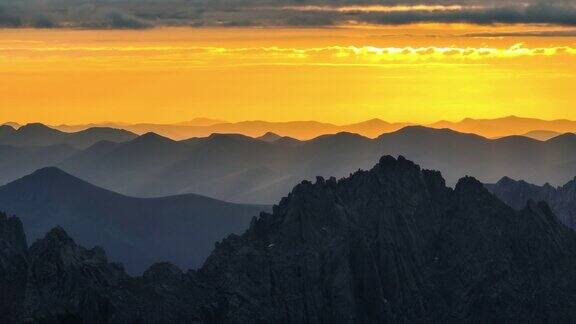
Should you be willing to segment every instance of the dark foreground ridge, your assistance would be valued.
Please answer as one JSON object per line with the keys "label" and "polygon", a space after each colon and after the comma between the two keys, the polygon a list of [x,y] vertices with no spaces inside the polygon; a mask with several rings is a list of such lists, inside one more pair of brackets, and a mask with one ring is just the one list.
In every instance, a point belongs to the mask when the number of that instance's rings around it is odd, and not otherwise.
{"label": "dark foreground ridge", "polygon": [[559,187],[554,187],[549,184],[541,186],[534,185],[522,180],[518,181],[505,177],[495,184],[486,184],[487,189],[494,193],[499,198],[514,208],[521,209],[530,200],[539,201],[543,201],[549,204],[555,214],[560,218],[561,222],[573,229],[576,229],[576,178]]}
{"label": "dark foreground ridge", "polygon": [[316,183],[302,182],[269,213],[262,213],[242,236],[232,235],[220,242],[201,269],[185,272],[168,263],[155,264],[140,277],[127,276],[121,266],[107,262],[103,249],[87,250],[77,245],[58,227],[27,249],[19,220],[0,216],[0,281],[2,322],[21,320],[33,322],[83,321],[87,323],[160,323],[292,323],[481,322],[568,322],[576,317],[576,234],[559,222],[546,205],[530,202],[519,212],[497,199],[473,178],[462,178],[454,190],[447,187],[439,172],[424,170],[403,158],[383,157],[372,170],[358,172],[343,180],[317,178]]}

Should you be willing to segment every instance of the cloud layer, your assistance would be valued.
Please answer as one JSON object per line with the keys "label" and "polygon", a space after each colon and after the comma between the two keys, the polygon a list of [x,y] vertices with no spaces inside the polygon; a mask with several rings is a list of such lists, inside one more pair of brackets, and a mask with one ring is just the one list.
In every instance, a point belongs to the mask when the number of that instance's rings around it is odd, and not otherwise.
{"label": "cloud layer", "polygon": [[576,2],[571,0],[557,0],[520,2],[516,1],[470,0],[450,1],[438,0],[418,1],[402,0],[382,2],[368,0],[351,2],[343,1],[300,0],[284,1],[250,0],[241,1],[227,0],[216,1],[182,0],[0,0],[0,27],[31,27],[52,28],[56,27],[128,29],[134,29],[158,26],[325,26],[349,24],[379,24],[394,25],[416,23],[461,23],[484,24],[546,24],[576,26]]}

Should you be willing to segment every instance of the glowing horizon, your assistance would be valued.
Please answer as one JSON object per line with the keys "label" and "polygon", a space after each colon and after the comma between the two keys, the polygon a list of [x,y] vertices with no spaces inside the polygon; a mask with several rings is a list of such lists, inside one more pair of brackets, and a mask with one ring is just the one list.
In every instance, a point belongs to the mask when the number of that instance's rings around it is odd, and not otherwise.
{"label": "glowing horizon", "polygon": [[557,36],[571,29],[557,26],[489,26],[426,24],[405,26],[303,29],[293,28],[159,28],[147,30],[0,30],[0,120],[22,122],[43,122],[51,125],[96,123],[105,120],[130,123],[148,122],[174,123],[201,117],[232,121],[255,120],[278,121],[313,120],[342,125],[377,118],[390,122],[431,123],[441,120],[458,121],[465,118],[495,118],[512,115],[549,120],[562,119],[576,120],[576,113],[571,99],[576,77],[576,37]]}

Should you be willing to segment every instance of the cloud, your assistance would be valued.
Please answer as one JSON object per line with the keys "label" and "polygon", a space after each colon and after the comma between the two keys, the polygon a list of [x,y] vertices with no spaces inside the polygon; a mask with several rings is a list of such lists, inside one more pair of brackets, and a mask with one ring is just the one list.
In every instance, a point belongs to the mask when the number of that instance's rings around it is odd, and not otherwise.
{"label": "cloud", "polygon": [[193,55],[203,60],[218,59],[231,56],[244,59],[261,62],[265,59],[294,59],[299,60],[304,59],[319,62],[334,62],[340,59],[344,60],[355,59],[363,63],[370,62],[405,61],[438,60],[467,60],[504,59],[522,57],[535,57],[565,55],[576,56],[576,47],[562,46],[538,47],[526,47],[522,42],[509,47],[440,47],[436,46],[420,47],[386,47],[364,46],[335,46],[295,48],[287,47],[241,47],[237,48],[190,46],[79,46],[57,47],[27,47],[21,45],[17,47],[0,47],[0,51],[5,52],[16,51],[25,56],[33,52],[37,54],[41,52],[51,57],[72,53],[76,57],[93,57],[95,52],[102,53],[107,53],[106,57],[111,56],[122,56],[129,52],[129,57],[141,54],[148,57],[169,55],[172,59],[182,58],[187,59]]}
{"label": "cloud", "polygon": [[568,25],[576,25],[576,7],[563,5],[540,3],[528,5],[515,5],[479,8],[464,8],[460,10],[446,11],[447,10],[425,11],[416,10],[403,12],[373,13],[369,14],[364,17],[365,21],[382,24],[403,24],[429,22],[456,23],[491,24],[501,23],[510,24],[545,24]]}
{"label": "cloud", "polygon": [[137,29],[158,26],[327,26],[347,24],[351,22],[358,23],[395,25],[399,24],[422,23],[523,24],[546,24],[576,26],[576,4],[574,0],[550,0],[546,1],[530,0],[522,2],[507,0],[502,1],[490,0],[406,0],[386,1],[386,5],[382,5],[382,1],[370,0],[348,1],[330,0],[245,0],[241,1],[229,0],[211,1],[195,0],[34,0],[0,0],[0,27],[37,27],[48,28],[61,27]]}
{"label": "cloud", "polygon": [[12,6],[8,6],[8,5],[2,2],[0,2],[0,27],[18,27],[22,25],[22,19],[18,13],[13,10]]}
{"label": "cloud", "polygon": [[119,29],[138,29],[151,27],[153,25],[151,23],[144,20],[123,12],[114,10],[103,13],[102,19],[98,20],[99,24],[90,27],[99,27]]}
{"label": "cloud", "polygon": [[[129,13],[123,9],[116,8],[103,5],[97,6],[88,2],[76,2],[66,6],[66,1],[60,2],[53,0],[42,1],[30,0],[17,1],[11,0],[0,0],[0,27],[25,27],[44,28],[67,27],[107,28],[118,29],[124,28],[135,29],[150,27],[152,24]],[[122,5],[124,0],[120,0],[116,5]]]}
{"label": "cloud", "polygon": [[[283,10],[304,13],[331,14],[333,18],[341,21],[352,20],[359,22],[377,24],[396,25],[418,23],[461,23],[484,24],[547,24],[576,26],[576,3],[567,4],[562,1],[550,1],[528,4],[524,3],[514,4],[465,4],[457,5],[453,4],[441,5],[434,4],[424,5],[402,5],[384,6],[380,5],[352,6],[315,6],[311,5],[282,7]],[[333,17],[335,13],[341,14],[337,17]]]}
{"label": "cloud", "polygon": [[461,36],[468,37],[483,37],[487,38],[502,37],[576,37],[576,29],[569,30],[562,30],[540,31],[533,31],[511,32],[496,32],[474,33],[470,33],[464,34]]}

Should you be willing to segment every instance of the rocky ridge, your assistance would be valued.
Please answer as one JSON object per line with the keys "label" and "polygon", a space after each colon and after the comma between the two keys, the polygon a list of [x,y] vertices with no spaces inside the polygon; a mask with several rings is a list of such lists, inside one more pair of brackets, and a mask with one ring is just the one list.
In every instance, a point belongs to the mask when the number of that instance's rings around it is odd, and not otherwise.
{"label": "rocky ridge", "polygon": [[[499,322],[566,322],[576,317],[576,276],[572,270],[576,265],[576,234],[560,223],[547,205],[530,201],[521,211],[516,211],[494,196],[478,181],[470,177],[462,178],[454,189],[447,187],[439,172],[424,170],[404,158],[383,157],[370,171],[359,171],[342,180],[318,178],[315,183],[303,181],[269,213],[261,213],[243,235],[231,235],[218,244],[202,268],[185,272],[170,264],[164,263],[154,265],[140,277],[128,277],[119,265],[107,262],[102,249],[87,250],[77,245],[58,227],[26,250],[18,244],[23,235],[16,224],[9,236],[2,230],[0,240],[18,248],[2,249],[2,268],[17,268],[18,260],[25,260],[26,285],[23,293],[21,281],[0,281],[23,297],[22,307],[9,307],[12,317],[34,322],[56,322],[69,319],[90,323],[165,322],[210,323],[306,323]],[[4,217],[0,222],[0,229],[7,228],[18,220]]]}

